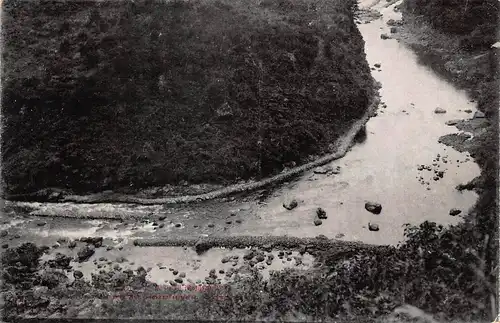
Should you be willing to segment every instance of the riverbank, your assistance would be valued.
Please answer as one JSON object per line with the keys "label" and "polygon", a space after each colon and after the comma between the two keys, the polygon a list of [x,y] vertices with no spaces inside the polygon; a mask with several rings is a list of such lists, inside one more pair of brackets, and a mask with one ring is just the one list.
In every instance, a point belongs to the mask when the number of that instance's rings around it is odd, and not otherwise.
{"label": "riverbank", "polygon": [[[481,175],[467,184],[458,186],[457,189],[472,189],[479,193],[479,198],[466,223],[462,225],[462,239],[473,236],[482,244],[476,255],[479,259],[479,267],[484,278],[472,279],[466,284],[474,284],[477,279],[484,281],[490,286],[497,286],[498,270],[498,168],[498,98],[498,88],[499,84],[498,69],[499,49],[491,47],[495,41],[495,32],[487,29],[480,29],[477,19],[481,19],[485,25],[489,24],[497,26],[494,19],[498,19],[498,3],[493,1],[494,7],[487,9],[490,19],[474,17],[461,24],[455,21],[456,25],[466,31],[446,32],[430,25],[429,19],[434,19],[437,24],[439,19],[431,16],[437,14],[446,14],[452,11],[443,12],[437,3],[426,8],[418,8],[423,11],[428,10],[429,14],[423,16],[415,13],[414,1],[406,1],[401,7],[403,14],[403,22],[396,25],[394,32],[391,36],[413,48],[423,63],[458,87],[466,90],[477,104],[478,112],[468,120],[458,120],[452,123],[459,131],[455,134],[442,137],[439,141],[460,151],[468,151],[481,168]],[[497,306],[497,292],[495,287],[482,295],[480,302],[495,317]],[[472,2],[471,7],[480,6],[480,2]],[[461,242],[463,248],[471,247],[467,243]],[[478,29],[485,34],[478,35]],[[456,6],[455,11],[462,10]]]}
{"label": "riverbank", "polygon": [[[163,188],[155,188],[141,191],[135,194],[121,194],[110,191],[88,195],[74,195],[59,189],[44,189],[32,194],[6,195],[6,200],[15,201],[83,203],[124,203],[144,205],[165,205],[193,203],[223,198],[242,193],[249,193],[261,189],[272,187],[294,178],[309,170],[319,167],[345,156],[349,149],[356,143],[356,139],[359,134],[365,131],[364,127],[369,118],[375,115],[380,102],[380,98],[377,92],[380,86],[373,80],[373,95],[364,115],[357,120],[337,139],[331,147],[332,152],[322,157],[310,156],[311,161],[303,165],[284,170],[278,175],[258,181],[251,181],[243,184],[231,185],[221,189],[209,190],[214,187],[210,185],[197,185],[193,187],[171,186],[167,191]],[[173,192],[177,193],[173,196],[160,196]],[[191,195],[181,195],[181,192],[191,192]]]}

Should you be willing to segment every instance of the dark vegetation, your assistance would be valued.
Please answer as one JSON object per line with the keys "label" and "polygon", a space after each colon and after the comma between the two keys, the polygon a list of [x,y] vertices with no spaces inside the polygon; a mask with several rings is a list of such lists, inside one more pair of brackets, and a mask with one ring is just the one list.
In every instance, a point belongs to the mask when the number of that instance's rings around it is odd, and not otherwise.
{"label": "dark vegetation", "polygon": [[20,1],[3,1],[3,56],[2,103],[3,110],[2,163],[6,192],[14,194],[28,193],[48,187],[70,189],[77,193],[110,189],[134,189],[153,185],[176,184],[182,181],[222,183],[266,176],[280,171],[287,162],[303,163],[309,155],[327,152],[331,143],[342,134],[351,123],[365,112],[372,95],[372,84],[364,52],[364,43],[352,19],[354,1],[230,1],[222,0],[191,2],[177,1]]}
{"label": "dark vegetation", "polygon": [[500,5],[499,1],[492,0],[406,0],[404,4],[406,11],[414,15],[422,15],[423,18],[432,24],[437,30],[461,36],[461,42],[463,49],[467,50],[488,49],[491,45],[497,41],[497,31]]}

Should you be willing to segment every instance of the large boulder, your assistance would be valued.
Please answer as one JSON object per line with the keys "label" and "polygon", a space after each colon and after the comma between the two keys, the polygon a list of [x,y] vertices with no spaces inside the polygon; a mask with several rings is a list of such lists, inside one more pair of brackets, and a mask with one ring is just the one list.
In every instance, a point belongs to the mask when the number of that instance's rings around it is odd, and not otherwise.
{"label": "large boulder", "polygon": [[380,214],[382,209],[382,205],[381,204],[376,202],[369,201],[365,203],[365,209],[370,212],[374,214]]}

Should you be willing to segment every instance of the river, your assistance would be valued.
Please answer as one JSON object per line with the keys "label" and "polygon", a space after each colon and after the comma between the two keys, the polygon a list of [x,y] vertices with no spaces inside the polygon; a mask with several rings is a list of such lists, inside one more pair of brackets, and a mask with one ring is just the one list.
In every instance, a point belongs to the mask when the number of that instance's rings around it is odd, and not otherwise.
{"label": "river", "polygon": [[[381,39],[381,33],[391,34],[386,23],[389,19],[401,19],[400,14],[394,11],[395,4],[387,6],[386,2],[361,1],[360,8],[375,10],[383,15],[380,19],[358,25],[366,44],[365,51],[375,79],[383,85],[380,91],[382,104],[379,108],[378,115],[370,119],[366,125],[366,138],[352,147],[346,156],[329,164],[334,169],[340,169],[334,174],[317,174],[311,171],[283,186],[264,199],[247,198],[174,208],[163,206],[140,206],[101,204],[97,205],[44,203],[13,203],[36,211],[30,216],[15,211],[5,214],[2,229],[9,229],[9,235],[19,232],[20,238],[8,241],[10,246],[33,240],[50,245],[60,237],[103,236],[106,244],[116,244],[107,257],[126,257],[132,262],[154,264],[161,261],[165,267],[176,266],[187,272],[196,279],[194,264],[204,261],[201,257],[181,247],[158,250],[154,248],[134,248],[130,246],[132,238],[155,237],[228,235],[285,235],[299,237],[315,237],[321,234],[331,238],[375,244],[397,244],[404,239],[404,223],[417,225],[427,220],[446,225],[459,223],[478,198],[475,192],[455,190],[455,186],[468,182],[480,174],[480,168],[467,153],[462,153],[437,142],[442,135],[459,132],[457,128],[444,124],[449,120],[471,118],[477,107],[464,92],[456,89],[425,66],[419,64],[415,53],[394,39]],[[164,214],[166,223],[159,227],[150,222],[130,221],[120,222],[108,220],[91,221],[72,218],[37,218],[32,215],[69,214],[113,214],[118,215],[130,214],[154,219]],[[228,253],[219,249],[208,256],[211,260],[203,269],[202,277]],[[382,213],[375,215],[365,210],[365,201],[373,201],[382,204]],[[155,268],[151,274],[158,282],[173,278],[172,273]],[[313,223],[318,206],[326,210],[327,217],[320,226]],[[284,209],[283,202],[297,198],[298,206],[292,210]],[[74,265],[89,274],[89,263]],[[461,213],[456,216],[449,215],[452,208],[461,209]],[[368,224],[378,224],[379,231],[369,231]],[[442,115],[434,113],[437,106],[448,111]],[[92,259],[102,256],[104,250],[100,249]],[[61,246],[56,250],[71,252]]]}
{"label": "river", "polygon": [[[460,217],[449,216],[450,209],[455,208],[462,210],[461,216],[466,215],[477,199],[477,194],[470,191],[459,191],[454,188],[459,184],[466,183],[480,174],[480,170],[467,153],[460,153],[437,142],[440,137],[446,134],[459,132],[456,128],[445,124],[447,120],[471,118],[476,109],[475,103],[471,102],[464,91],[459,91],[425,66],[418,64],[415,52],[393,39],[381,39],[381,33],[391,34],[386,23],[389,19],[401,20],[401,14],[394,11],[395,4],[385,7],[384,2],[361,1],[360,9],[370,8],[381,13],[382,17],[369,23],[358,25],[365,42],[365,50],[370,67],[380,64],[373,72],[374,78],[382,84],[381,99],[388,107],[379,109],[378,116],[370,119],[366,126],[367,134],[365,141],[353,147],[345,157],[330,164],[333,168],[340,167],[341,173],[329,176],[307,173],[297,182],[283,188],[256,211],[259,221],[253,221],[231,230],[230,234],[259,235],[265,234],[298,236],[303,237],[323,234],[331,238],[336,237],[376,244],[396,244],[403,239],[403,224],[408,223],[415,225],[427,220],[446,225],[459,223]],[[321,226],[315,226],[313,222],[316,207],[324,208],[328,217]],[[375,201],[382,205],[382,214],[376,215],[364,210],[365,201]],[[290,212],[282,207],[283,202],[293,198],[299,200],[299,206]],[[368,231],[368,223],[378,223],[379,231]],[[443,177],[434,182],[435,170],[445,172]],[[448,112],[444,114],[433,113],[438,106]],[[432,166],[419,172],[419,165]]]}

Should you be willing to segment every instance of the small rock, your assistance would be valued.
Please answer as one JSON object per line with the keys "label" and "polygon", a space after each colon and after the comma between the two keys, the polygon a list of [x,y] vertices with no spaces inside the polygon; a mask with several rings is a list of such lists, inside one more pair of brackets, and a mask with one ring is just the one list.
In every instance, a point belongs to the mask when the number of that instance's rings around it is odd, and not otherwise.
{"label": "small rock", "polygon": [[47,223],[45,221],[39,220],[40,221],[36,221],[36,225],[39,226],[45,226]]}
{"label": "small rock", "polygon": [[177,284],[175,281],[171,280],[169,282],[171,286],[176,286]]}
{"label": "small rock", "polygon": [[175,227],[178,227],[176,228],[183,226],[179,223],[177,223],[176,222]]}
{"label": "small rock", "polygon": [[81,242],[85,242],[92,245],[96,248],[98,248],[102,246],[103,241],[103,237],[86,237],[80,239]]}
{"label": "small rock", "polygon": [[321,234],[317,236],[314,238],[321,240],[328,240],[328,237],[324,236],[326,235]]}
{"label": "small rock", "polygon": [[325,166],[323,167],[319,167],[313,170],[313,173],[316,174],[326,174],[334,170],[333,169],[331,166]]}
{"label": "small rock", "polygon": [[322,224],[322,220],[318,219],[315,219],[314,221],[314,225],[318,226]]}
{"label": "small rock", "polygon": [[369,223],[368,226],[369,230],[372,231],[379,231],[379,226],[377,224]]}
{"label": "small rock", "polygon": [[344,237],[345,235],[342,233],[340,233],[336,235],[335,238],[339,239]]}
{"label": "small rock", "polygon": [[77,254],[78,260],[79,262],[83,262],[87,260],[95,253],[95,249],[94,245],[87,245],[85,246],[84,246],[79,250]]}
{"label": "small rock", "polygon": [[172,271],[173,275],[177,275],[178,273],[178,271],[176,270],[174,270]]}
{"label": "small rock", "polygon": [[164,223],[162,223],[157,227],[162,228],[164,227]]}
{"label": "small rock", "polygon": [[485,118],[485,114],[484,113],[480,111],[476,111],[474,114],[474,117],[475,119],[480,118]]}
{"label": "small rock", "polygon": [[327,219],[326,210],[325,212],[322,208],[318,208],[316,211],[316,213],[319,219]]}
{"label": "small rock", "polygon": [[207,226],[207,227],[212,228],[215,226],[213,223],[209,223]]}
{"label": "small rock", "polygon": [[381,66],[381,64],[379,63],[377,63],[373,65],[377,68],[380,68]]}
{"label": "small rock", "polygon": [[224,274],[225,272],[222,268],[220,271],[219,269],[219,274]]}
{"label": "small rock", "polygon": [[291,210],[297,207],[298,206],[298,202],[294,199],[289,202],[287,202],[283,203],[283,207],[288,210]]}
{"label": "small rock", "polygon": [[266,258],[262,255],[258,255],[256,258],[256,261],[259,262],[263,262],[265,259]]}
{"label": "small rock", "polygon": [[238,218],[235,222],[239,224],[243,223],[241,222],[243,221],[239,219]]}
{"label": "small rock", "polygon": [[273,247],[272,244],[267,244],[265,245],[264,245],[260,248],[264,251],[267,252],[271,252]]}
{"label": "small rock", "polygon": [[455,216],[461,213],[461,210],[460,209],[452,208],[449,213],[451,216]]}
{"label": "small rock", "polygon": [[381,34],[380,37],[380,38],[384,40],[389,39],[391,38],[389,36],[385,34]]}
{"label": "small rock", "polygon": [[73,277],[77,280],[82,278],[83,277],[83,273],[80,271],[79,270],[75,270],[73,273]]}
{"label": "small rock", "polygon": [[395,27],[391,27],[390,29],[390,33],[397,33],[397,28]]}
{"label": "small rock", "polygon": [[370,212],[374,214],[380,214],[382,209],[382,207],[380,203],[372,202],[370,201],[365,203],[365,209]]}
{"label": "small rock", "polygon": [[127,261],[127,259],[123,257],[117,257],[115,261],[119,263],[122,263]]}
{"label": "small rock", "polygon": [[457,124],[458,124],[459,120],[450,120],[445,123],[445,124],[449,126],[453,126]]}
{"label": "small rock", "polygon": [[225,223],[229,225],[232,224],[232,221],[228,220],[225,222]]}
{"label": "small rock", "polygon": [[2,249],[6,249],[10,247],[9,246],[6,242],[5,244],[2,244]]}
{"label": "small rock", "polygon": [[181,278],[185,278],[186,277],[186,273],[182,272],[180,273],[179,274],[180,279]]}
{"label": "small rock", "polygon": [[255,255],[255,252],[252,250],[248,250],[243,257],[243,259],[247,260],[251,260]]}
{"label": "small rock", "polygon": [[468,113],[472,113],[472,110],[470,109],[465,109],[464,112]]}
{"label": "small rock", "polygon": [[223,257],[221,260],[222,263],[226,263],[230,261],[229,257]]}
{"label": "small rock", "polygon": [[4,230],[0,231],[0,238],[3,238],[7,236],[8,235],[8,231]]}
{"label": "small rock", "polygon": [[434,110],[435,115],[436,114],[442,114],[446,113],[446,110],[442,108],[438,107]]}

